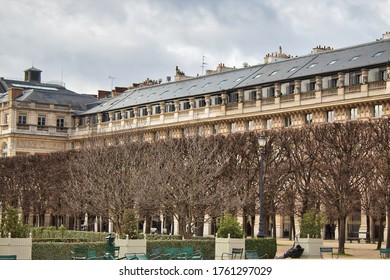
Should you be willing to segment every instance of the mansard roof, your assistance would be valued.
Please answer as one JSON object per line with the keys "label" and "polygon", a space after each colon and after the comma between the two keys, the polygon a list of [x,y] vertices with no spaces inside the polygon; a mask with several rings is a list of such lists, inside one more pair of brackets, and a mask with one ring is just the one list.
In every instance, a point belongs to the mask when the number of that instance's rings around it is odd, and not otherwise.
{"label": "mansard roof", "polygon": [[85,111],[89,109],[88,105],[93,103],[97,101],[97,100],[94,96],[85,94],[80,94],[67,89],[63,85],[55,84],[41,83],[24,81],[5,79],[1,79],[0,81],[3,86],[5,92],[0,95],[0,102],[8,101],[8,97],[7,90],[12,87],[19,88],[23,89],[22,95],[16,98],[16,100],[21,101],[41,103],[60,105],[67,105],[73,107],[73,109],[80,112]]}
{"label": "mansard roof", "polygon": [[211,94],[223,91],[229,91],[241,88],[250,88],[258,85],[265,86],[274,84],[276,82],[281,82],[297,80],[301,80],[319,75],[335,74],[338,72],[346,72],[358,70],[367,67],[373,67],[377,65],[386,65],[390,60],[390,40],[378,40],[378,41],[345,48],[317,53],[272,63],[264,64],[243,68],[221,73],[208,75],[175,82],[171,82],[158,85],[127,90],[123,93],[110,99],[103,101],[102,104],[82,113],[83,115],[109,111],[119,110],[125,108],[143,106],[176,99],[183,99]]}

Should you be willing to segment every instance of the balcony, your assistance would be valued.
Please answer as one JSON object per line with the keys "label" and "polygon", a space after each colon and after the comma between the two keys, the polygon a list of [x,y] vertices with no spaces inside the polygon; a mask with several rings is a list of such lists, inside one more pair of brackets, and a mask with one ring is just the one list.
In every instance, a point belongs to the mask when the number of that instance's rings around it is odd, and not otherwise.
{"label": "balcony", "polygon": [[[218,105],[201,107],[195,109],[170,112],[139,117],[129,118],[119,121],[103,122],[99,124],[76,128],[71,131],[71,136],[82,136],[95,129],[98,133],[102,133],[116,131],[129,131],[135,129],[149,128],[165,126],[172,124],[178,125],[196,123],[203,120],[212,121],[217,119],[221,120],[248,117],[252,118],[272,114],[277,114],[292,111],[299,111],[301,107],[307,110],[314,108],[318,109],[322,107],[337,106],[341,102],[356,102],[357,98],[361,102],[372,102],[373,98],[379,97],[385,95],[390,96],[386,87],[386,81],[377,81],[366,84],[349,85],[344,87],[322,89],[321,91],[312,91],[286,95],[281,95],[279,98],[271,97],[264,98],[260,101],[252,100],[244,101],[241,107],[239,102],[229,103],[224,106]],[[237,111],[237,108],[242,108],[242,110]]]}

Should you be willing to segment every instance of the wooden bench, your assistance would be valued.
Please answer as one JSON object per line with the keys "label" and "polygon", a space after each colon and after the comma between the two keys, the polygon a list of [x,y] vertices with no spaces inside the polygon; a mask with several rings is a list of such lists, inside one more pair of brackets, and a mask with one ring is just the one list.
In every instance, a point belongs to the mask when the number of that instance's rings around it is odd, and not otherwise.
{"label": "wooden bench", "polygon": [[0,260],[17,260],[17,256],[15,255],[0,255]]}
{"label": "wooden bench", "polygon": [[338,258],[338,252],[337,254],[335,253],[333,252],[333,248],[331,247],[320,247],[320,255],[323,260],[324,258],[324,253],[330,253],[332,257],[332,259],[335,254],[336,254],[336,258]]}
{"label": "wooden bench", "polygon": [[385,259],[388,258],[389,254],[390,256],[390,248],[381,248],[380,250],[380,254],[381,258]]}

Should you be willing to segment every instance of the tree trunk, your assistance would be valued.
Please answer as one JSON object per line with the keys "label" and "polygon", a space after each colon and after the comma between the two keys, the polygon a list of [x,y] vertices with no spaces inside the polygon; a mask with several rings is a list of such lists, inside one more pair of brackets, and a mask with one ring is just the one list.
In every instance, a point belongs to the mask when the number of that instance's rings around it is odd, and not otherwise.
{"label": "tree trunk", "polygon": [[378,219],[379,221],[378,238],[377,249],[379,250],[381,247],[382,246],[383,234],[382,218],[382,214],[381,216],[380,214]]}
{"label": "tree trunk", "polygon": [[296,232],[295,229],[295,221],[294,216],[290,216],[290,225],[289,240],[291,240],[295,239]]}
{"label": "tree trunk", "polygon": [[272,215],[272,234],[273,238],[276,238],[276,216],[274,215]]}
{"label": "tree trunk", "polygon": [[387,235],[386,248],[390,248],[390,207],[388,207],[387,212],[387,222],[386,226],[387,230]]}
{"label": "tree trunk", "polygon": [[338,254],[345,254],[345,241],[346,217],[344,216],[345,217],[340,217],[339,222],[339,243]]}
{"label": "tree trunk", "polygon": [[370,216],[369,217],[368,212],[366,216],[367,232],[366,236],[367,238],[367,243],[371,243],[371,239],[372,239],[371,235],[371,231]]}
{"label": "tree trunk", "polygon": [[145,234],[150,234],[151,224],[151,218],[149,215],[145,217]]}
{"label": "tree trunk", "polygon": [[204,228],[204,222],[203,218],[200,217],[199,219],[198,217],[195,226],[196,224],[196,230],[195,235],[198,236],[203,236]]}

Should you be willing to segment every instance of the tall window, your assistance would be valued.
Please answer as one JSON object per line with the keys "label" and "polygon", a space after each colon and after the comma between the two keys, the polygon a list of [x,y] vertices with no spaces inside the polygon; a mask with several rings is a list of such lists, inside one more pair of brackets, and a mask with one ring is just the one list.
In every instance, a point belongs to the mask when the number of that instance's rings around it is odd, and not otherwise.
{"label": "tall window", "polygon": [[235,133],[236,131],[236,123],[230,123],[230,131],[231,133]]}
{"label": "tall window", "polygon": [[313,121],[313,117],[312,113],[308,113],[306,114],[305,115],[305,124],[311,124]]}
{"label": "tall window", "polygon": [[351,108],[350,107],[349,114],[349,119],[352,120],[356,120],[358,117],[358,109],[355,107]]}
{"label": "tall window", "polygon": [[374,105],[374,109],[373,113],[374,117],[381,117],[383,114],[383,108],[381,104],[376,104],[378,105]]}
{"label": "tall window", "polygon": [[213,135],[215,135],[219,133],[219,125],[218,124],[214,124],[212,128],[213,130]]}
{"label": "tall window", "polygon": [[286,116],[284,120],[285,122],[285,127],[290,127],[292,124],[292,120],[290,116]]}
{"label": "tall window", "polygon": [[42,115],[39,115],[38,118],[38,126],[46,126],[46,116]]}
{"label": "tall window", "polygon": [[64,128],[65,126],[65,119],[62,117],[57,117],[57,124],[56,124],[58,128]]}
{"label": "tall window", "polygon": [[27,124],[27,115],[25,114],[19,114],[18,119],[18,124]]}
{"label": "tall window", "polygon": [[248,131],[253,131],[255,127],[254,122],[255,121],[251,120],[249,121],[248,122]]}
{"label": "tall window", "polygon": [[265,128],[267,129],[271,129],[272,127],[272,119],[270,118],[268,119],[266,119],[265,124]]}
{"label": "tall window", "polygon": [[3,157],[7,157],[7,152],[8,148],[7,143],[4,143],[1,148],[1,156]]}
{"label": "tall window", "polygon": [[9,124],[9,114],[5,114],[5,124]]}
{"label": "tall window", "polygon": [[175,107],[174,102],[167,102],[165,105],[165,112],[173,112],[175,111]]}
{"label": "tall window", "polygon": [[187,137],[188,135],[188,133],[187,128],[182,128],[182,137]]}
{"label": "tall window", "polygon": [[326,114],[327,120],[328,123],[333,123],[335,119],[335,115],[333,110],[329,110],[328,112],[327,110],[327,116]]}
{"label": "tall window", "polygon": [[339,77],[331,77],[331,78],[328,82],[328,88],[337,88],[338,78]]}
{"label": "tall window", "polygon": [[201,126],[197,127],[197,135],[199,136],[203,136],[204,134],[203,128],[204,127]]}

